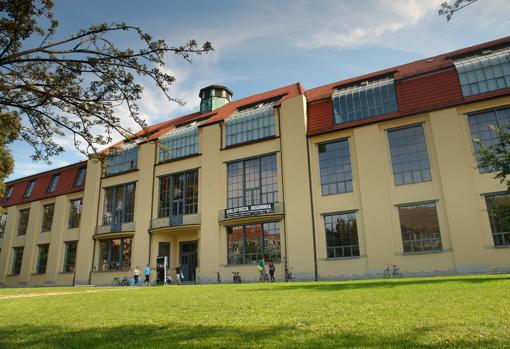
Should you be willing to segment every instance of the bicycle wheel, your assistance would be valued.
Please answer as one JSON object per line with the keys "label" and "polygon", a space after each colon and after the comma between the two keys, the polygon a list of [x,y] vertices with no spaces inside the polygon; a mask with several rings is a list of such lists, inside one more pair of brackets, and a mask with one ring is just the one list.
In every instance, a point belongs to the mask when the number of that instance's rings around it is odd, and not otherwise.
{"label": "bicycle wheel", "polygon": [[120,280],[118,279],[114,279],[112,282],[112,286],[117,287],[115,286],[120,286]]}

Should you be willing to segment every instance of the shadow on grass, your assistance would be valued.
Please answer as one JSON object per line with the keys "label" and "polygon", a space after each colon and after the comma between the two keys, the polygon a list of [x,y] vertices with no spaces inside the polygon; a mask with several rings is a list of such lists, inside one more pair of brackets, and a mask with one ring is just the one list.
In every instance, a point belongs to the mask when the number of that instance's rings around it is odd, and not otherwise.
{"label": "shadow on grass", "polygon": [[389,279],[387,280],[381,279],[370,281],[359,280],[355,281],[329,282],[319,283],[298,283],[294,284],[293,282],[272,284],[270,286],[251,289],[246,289],[245,292],[278,291],[283,291],[301,289],[313,291],[335,291],[365,289],[388,288],[407,286],[443,284],[452,282],[470,284],[482,284],[497,281],[506,281],[510,280],[510,275],[502,277],[492,278],[480,276],[481,277],[459,278],[453,277],[449,278],[441,277],[433,277],[425,279]]}
{"label": "shadow on grass", "polygon": [[79,330],[53,326],[33,326],[29,325],[21,327],[12,326],[2,327],[0,331],[0,348],[48,348],[63,349],[86,348],[90,349],[101,348],[245,348],[253,347],[276,348],[330,348],[351,347],[374,348],[433,348],[448,347],[471,348],[503,346],[503,342],[493,338],[479,338],[473,341],[462,339],[427,344],[426,336],[440,329],[428,328],[415,328],[408,332],[401,332],[396,335],[377,336],[360,333],[345,332],[340,328],[333,334],[320,334],[290,326],[281,326],[267,327],[254,325],[254,328],[219,326],[187,326],[180,324],[164,324],[160,325],[138,325],[105,328],[101,327]]}

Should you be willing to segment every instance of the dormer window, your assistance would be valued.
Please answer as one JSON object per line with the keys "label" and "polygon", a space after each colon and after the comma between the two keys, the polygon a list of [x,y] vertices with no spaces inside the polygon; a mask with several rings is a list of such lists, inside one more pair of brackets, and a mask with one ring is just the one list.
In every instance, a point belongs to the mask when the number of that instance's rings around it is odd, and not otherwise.
{"label": "dormer window", "polygon": [[167,134],[160,138],[159,153],[159,162],[161,162],[184,157],[199,153],[199,132],[198,127],[199,123],[194,123],[192,124],[174,129]]}
{"label": "dormer window", "polygon": [[332,95],[334,110],[335,123],[340,124],[376,116],[386,114],[393,113],[398,111],[398,105],[394,85],[394,81],[392,77],[385,77],[375,80],[371,80],[363,81],[355,85],[340,88]]}
{"label": "dormer window", "polygon": [[3,204],[7,203],[12,194],[13,189],[12,185],[11,187],[8,187],[5,191],[2,201]]}
{"label": "dormer window", "polygon": [[86,171],[87,170],[86,167],[83,167],[79,169],[78,170],[76,177],[75,176],[74,186],[79,186],[83,185],[84,181],[85,181]]}
{"label": "dormer window", "polygon": [[108,156],[105,166],[105,175],[108,176],[133,170],[137,168],[138,150],[138,145],[135,143],[131,144],[128,144],[119,150],[116,150],[115,152]]}
{"label": "dormer window", "polygon": [[230,116],[226,121],[226,145],[230,146],[268,137],[275,135],[275,114],[274,107],[275,101],[270,101],[272,102],[260,103],[254,106],[242,109],[239,109]]}
{"label": "dormer window", "polygon": [[48,187],[48,193],[51,193],[56,191],[56,187],[57,187],[60,175],[58,174],[52,176],[50,183]]}
{"label": "dormer window", "polygon": [[465,58],[454,61],[460,82],[463,95],[465,97],[471,96],[494,91],[506,88],[510,88],[510,48],[495,51],[487,50],[483,51],[478,55]]}
{"label": "dormer window", "polygon": [[25,198],[29,198],[31,195],[35,186],[36,182],[34,179],[27,184],[23,197]]}

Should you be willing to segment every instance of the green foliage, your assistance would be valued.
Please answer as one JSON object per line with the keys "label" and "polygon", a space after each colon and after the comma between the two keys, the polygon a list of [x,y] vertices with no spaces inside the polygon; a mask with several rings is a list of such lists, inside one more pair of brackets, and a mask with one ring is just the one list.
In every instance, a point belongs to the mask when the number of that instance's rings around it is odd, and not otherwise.
{"label": "green foliage", "polygon": [[[2,198],[5,190],[4,181],[12,172],[14,167],[14,161],[11,153],[7,146],[8,144],[13,142],[18,137],[19,121],[18,115],[14,112],[0,112],[0,198]],[[1,214],[1,207],[0,212]]]}
{"label": "green foliage", "polygon": [[185,286],[167,286],[144,288],[119,287],[115,288],[66,288],[0,289],[0,347],[29,349],[40,348],[229,348],[438,348],[505,348],[510,342],[510,275],[493,276],[444,277],[334,282],[299,282],[293,283]]}
{"label": "green foliage", "polygon": [[510,132],[508,127],[498,128],[492,125],[489,125],[491,131],[497,133],[497,140],[494,144],[488,145],[484,145],[480,140],[476,139],[474,140],[481,146],[478,155],[478,167],[483,168],[490,168],[495,173],[495,177],[502,183],[506,184],[507,188],[510,188],[510,142]]}
{"label": "green foliage", "polygon": [[441,7],[438,12],[440,16],[445,16],[448,22],[451,20],[455,12],[456,12],[472,4],[478,0],[455,0],[450,3],[446,2],[445,2],[441,4]]}
{"label": "green foliage", "polygon": [[[134,131],[124,126],[114,111],[124,108],[132,119],[143,129],[147,126],[139,112],[138,104],[143,92],[142,81],[150,81],[159,88],[168,101],[183,103],[180,99],[172,98],[169,90],[176,78],[163,70],[166,54],[174,54],[188,61],[195,55],[205,54],[214,49],[209,42],[199,45],[194,39],[180,46],[170,46],[163,40],[155,39],[140,28],[123,23],[93,25],[63,39],[55,39],[59,23],[52,14],[53,0],[0,0],[0,113],[15,112],[21,122],[14,124],[19,137],[34,148],[33,160],[47,160],[65,150],[54,138],[72,134],[76,148],[86,155],[95,154],[98,146],[110,143],[115,132],[127,137],[132,137]],[[133,44],[142,47],[138,49],[118,47],[113,37],[119,34],[132,38]]]}

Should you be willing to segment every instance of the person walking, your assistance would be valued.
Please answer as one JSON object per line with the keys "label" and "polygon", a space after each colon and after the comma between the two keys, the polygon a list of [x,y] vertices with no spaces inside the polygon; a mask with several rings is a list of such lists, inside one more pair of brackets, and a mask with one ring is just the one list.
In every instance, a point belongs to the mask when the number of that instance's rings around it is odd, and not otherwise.
{"label": "person walking", "polygon": [[275,270],[275,266],[273,262],[274,261],[270,261],[268,265],[270,280],[270,282],[275,282],[275,276],[274,278]]}
{"label": "person walking", "polygon": [[148,263],[144,269],[145,280],[144,283],[145,286],[150,286],[150,281],[151,269],[149,265]]}
{"label": "person walking", "polygon": [[136,266],[134,270],[134,285],[137,286],[139,285],[140,271],[139,266]]}
{"label": "person walking", "polygon": [[176,272],[176,281],[178,285],[181,285],[182,272],[181,271],[180,266],[177,266],[175,270]]}
{"label": "person walking", "polygon": [[259,276],[259,280],[260,282],[264,282],[266,280],[264,280],[266,275],[265,266],[265,260],[266,259],[262,258],[257,265],[257,270],[258,270],[260,274]]}

